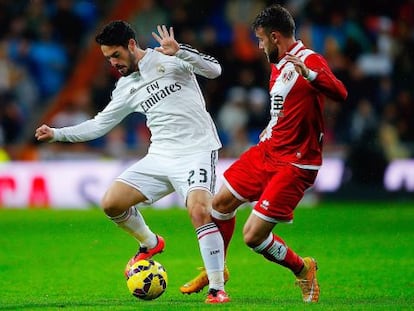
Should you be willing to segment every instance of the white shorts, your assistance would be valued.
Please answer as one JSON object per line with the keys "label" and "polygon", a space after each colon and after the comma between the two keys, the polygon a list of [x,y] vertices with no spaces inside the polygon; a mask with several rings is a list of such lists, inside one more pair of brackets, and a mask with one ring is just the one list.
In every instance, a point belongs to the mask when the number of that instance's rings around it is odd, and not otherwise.
{"label": "white shorts", "polygon": [[145,203],[150,204],[175,191],[182,197],[185,203],[189,192],[196,189],[203,189],[213,194],[215,191],[216,175],[215,170],[218,158],[218,150],[208,152],[204,152],[176,157],[154,154],[148,154],[143,158],[125,170],[116,180],[123,182],[139,190],[147,199]]}

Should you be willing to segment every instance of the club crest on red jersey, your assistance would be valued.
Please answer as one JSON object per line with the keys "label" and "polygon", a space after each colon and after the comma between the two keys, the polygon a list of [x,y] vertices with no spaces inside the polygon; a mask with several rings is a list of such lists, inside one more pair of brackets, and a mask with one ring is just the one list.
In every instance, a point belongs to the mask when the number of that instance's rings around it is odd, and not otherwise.
{"label": "club crest on red jersey", "polygon": [[286,83],[292,79],[294,75],[294,70],[289,70],[284,72],[283,71],[282,78],[282,82],[285,83]]}

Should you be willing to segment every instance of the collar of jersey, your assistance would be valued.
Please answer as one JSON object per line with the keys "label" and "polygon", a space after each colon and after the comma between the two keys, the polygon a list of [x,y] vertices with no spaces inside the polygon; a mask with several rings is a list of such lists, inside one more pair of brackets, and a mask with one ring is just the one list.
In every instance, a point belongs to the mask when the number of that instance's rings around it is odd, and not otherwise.
{"label": "collar of jersey", "polygon": [[[288,53],[294,55],[296,55],[303,47],[304,49],[304,45],[301,40],[297,40],[290,50],[285,54],[287,54]],[[284,57],[276,64],[274,65],[280,70],[286,63],[286,61]]]}

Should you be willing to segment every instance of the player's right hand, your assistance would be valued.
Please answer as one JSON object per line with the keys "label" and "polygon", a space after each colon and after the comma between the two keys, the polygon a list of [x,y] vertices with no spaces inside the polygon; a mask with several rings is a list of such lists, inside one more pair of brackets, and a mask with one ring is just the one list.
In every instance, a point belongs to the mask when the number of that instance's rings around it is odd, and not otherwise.
{"label": "player's right hand", "polygon": [[48,126],[44,124],[43,125],[36,129],[35,134],[36,139],[39,141],[49,141],[54,138],[54,133],[53,129]]}
{"label": "player's right hand", "polygon": [[169,31],[165,25],[160,26],[158,24],[157,28],[159,35],[152,31],[152,35],[156,41],[160,44],[160,47],[156,47],[155,50],[162,53],[166,55],[170,55],[171,56],[176,54],[180,47],[179,46],[178,42],[175,40],[174,35],[173,27],[169,27]]}

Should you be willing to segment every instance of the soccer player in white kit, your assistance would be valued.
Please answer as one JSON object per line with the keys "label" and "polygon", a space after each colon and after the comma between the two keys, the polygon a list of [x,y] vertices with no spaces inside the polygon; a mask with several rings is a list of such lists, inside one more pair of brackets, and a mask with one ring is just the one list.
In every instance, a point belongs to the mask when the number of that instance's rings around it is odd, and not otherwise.
{"label": "soccer player in white kit", "polygon": [[210,284],[205,303],[224,303],[230,301],[224,289],[224,248],[222,236],[210,216],[212,200],[216,178],[215,173],[218,151],[221,146],[214,123],[205,106],[205,101],[196,78],[195,74],[212,79],[221,75],[221,66],[215,58],[201,53],[189,46],[180,44],[175,40],[172,27],[157,26],[158,34],[152,33],[153,37],[159,42],[160,46],[154,49],[141,49],[136,40],[136,33],[126,21],[112,21],[105,26],[95,39],[105,57],[119,72],[122,76],[118,81],[108,105],[93,118],[74,126],[59,128],[52,128],[44,124],[36,130],[35,137],[40,141],[84,142],[103,136],[118,124],[128,115],[135,112],[145,114],[151,135],[151,142],[147,155],[128,168],[116,178],[103,197],[101,204],[105,214],[120,227],[137,239],[140,245],[138,252],[128,263],[127,268],[138,260],[148,258],[163,251],[165,243],[162,237],[152,232],[135,206],[140,203],[152,203],[175,191],[183,198],[197,235],[201,254]]}

